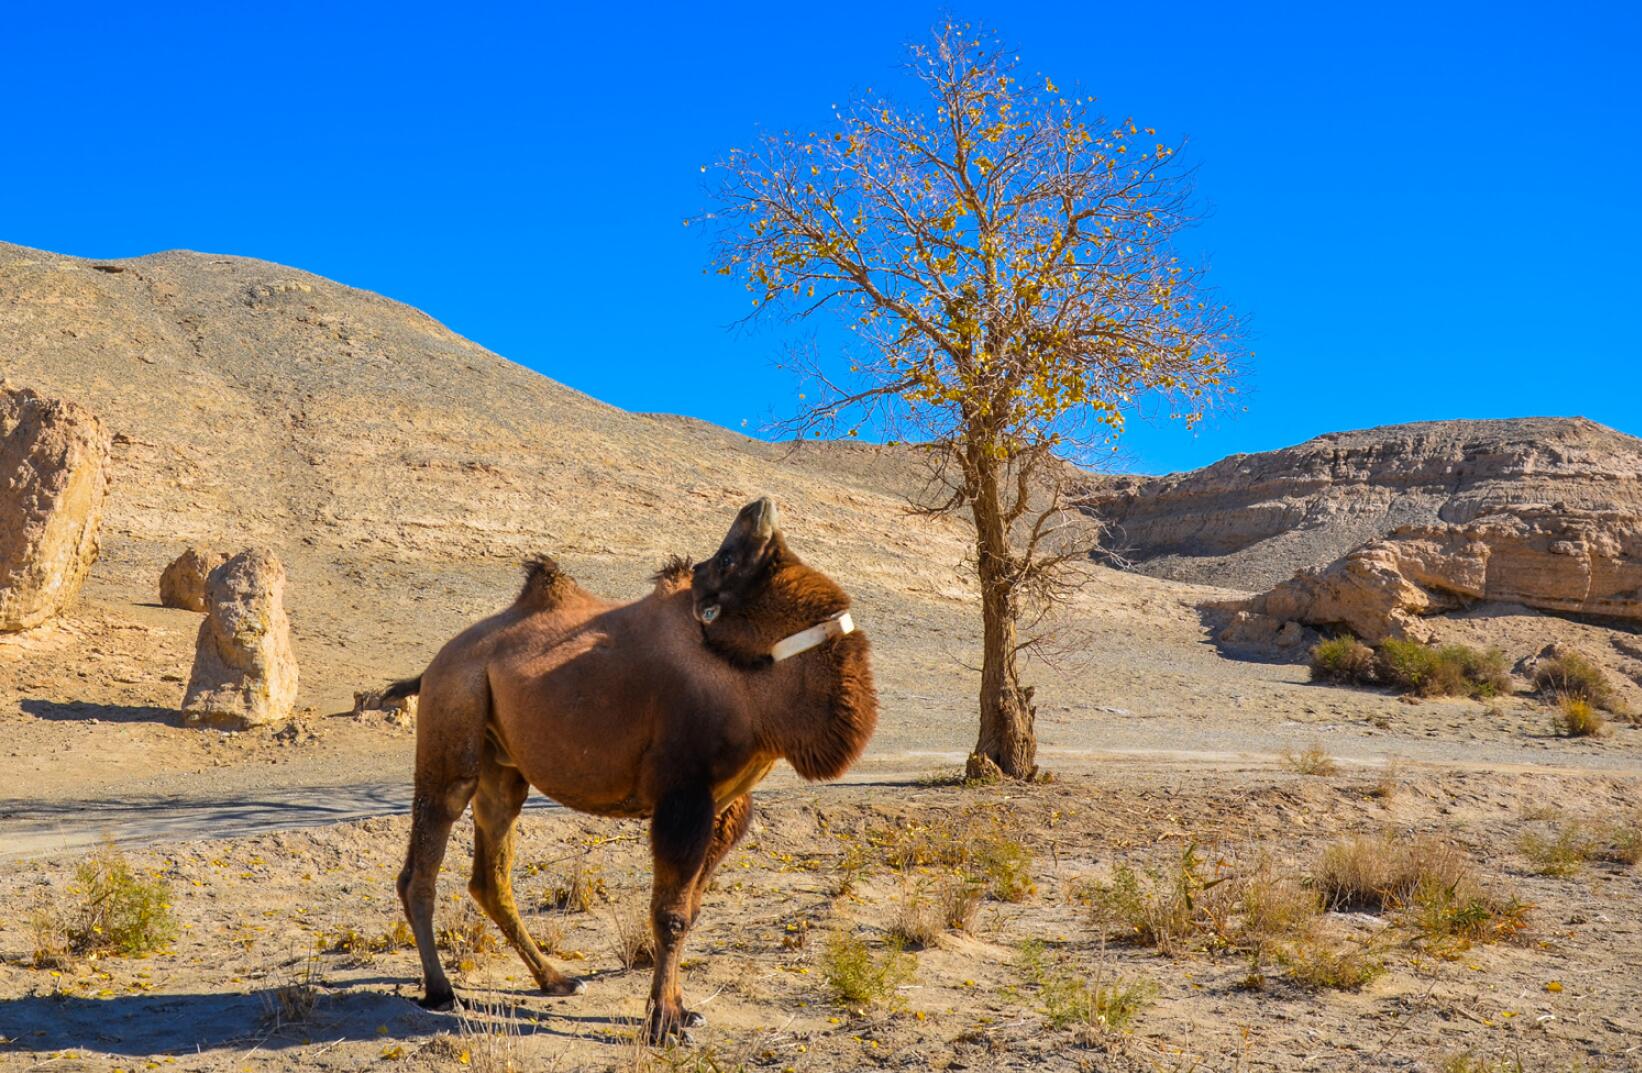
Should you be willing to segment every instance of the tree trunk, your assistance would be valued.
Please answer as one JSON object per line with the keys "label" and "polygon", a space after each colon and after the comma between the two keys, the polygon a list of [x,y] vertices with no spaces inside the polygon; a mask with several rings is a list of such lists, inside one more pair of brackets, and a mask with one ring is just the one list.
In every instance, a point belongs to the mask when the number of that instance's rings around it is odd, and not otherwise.
{"label": "tree trunk", "polygon": [[1031,703],[1032,689],[1020,685],[1016,657],[1017,635],[1017,605],[1015,600],[1012,551],[1003,517],[995,468],[983,462],[979,469],[972,506],[977,529],[977,565],[983,604],[983,652],[979,736],[966,773],[973,779],[999,774],[1017,779],[1031,779],[1036,773],[1035,710]]}

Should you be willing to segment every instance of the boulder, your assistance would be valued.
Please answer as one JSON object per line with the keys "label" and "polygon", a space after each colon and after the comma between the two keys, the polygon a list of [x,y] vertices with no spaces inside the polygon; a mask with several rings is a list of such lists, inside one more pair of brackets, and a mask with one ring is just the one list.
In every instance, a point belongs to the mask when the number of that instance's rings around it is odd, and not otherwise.
{"label": "boulder", "polygon": [[164,606],[198,612],[207,611],[206,585],[209,574],[230,557],[225,553],[212,551],[191,545],[162,572],[159,584],[160,601]]}
{"label": "boulder", "polygon": [[1346,629],[1372,643],[1391,637],[1428,641],[1432,632],[1424,617],[1482,603],[1512,603],[1547,612],[1642,622],[1642,517],[1625,511],[1578,510],[1559,505],[1523,505],[1462,524],[1402,526],[1384,539],[1369,541],[1323,569],[1307,569],[1242,605],[1248,615],[1322,628]]}
{"label": "boulder", "polygon": [[0,380],[0,632],[14,632],[38,626],[58,614],[76,596],[99,552],[98,535],[107,492],[111,439],[99,420],[82,406],[44,398],[27,389],[15,388]]}
{"label": "boulder", "polygon": [[283,604],[285,573],[279,559],[269,552],[255,548],[232,557],[211,571],[206,582],[206,617],[197,635],[195,660],[183,704],[184,721],[190,725],[238,729],[285,720],[291,713],[298,687],[298,672],[290,642],[289,625]]}

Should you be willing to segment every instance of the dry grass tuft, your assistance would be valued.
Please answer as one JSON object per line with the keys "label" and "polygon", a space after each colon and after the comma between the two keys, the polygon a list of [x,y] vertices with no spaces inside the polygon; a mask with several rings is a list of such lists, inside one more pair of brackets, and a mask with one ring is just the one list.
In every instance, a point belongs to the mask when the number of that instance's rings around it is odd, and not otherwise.
{"label": "dry grass tuft", "polygon": [[577,858],[565,875],[549,887],[543,899],[544,908],[565,913],[585,913],[608,900],[609,892],[601,866],[584,858]]}
{"label": "dry grass tuft", "polygon": [[1220,861],[1209,871],[1196,844],[1187,846],[1170,870],[1142,875],[1126,865],[1117,869],[1110,883],[1098,883],[1087,889],[1096,922],[1108,939],[1155,947],[1165,953],[1176,954],[1196,949],[1257,951],[1311,929],[1321,912],[1319,897],[1302,883],[1299,876],[1282,872],[1268,856],[1240,868]]}
{"label": "dry grass tuft", "polygon": [[1547,876],[1564,877],[1576,875],[1587,862],[1600,862],[1630,867],[1642,860],[1642,814],[1634,814],[1603,821],[1574,821],[1553,825],[1547,834],[1533,829],[1523,833],[1518,847],[1536,873]]}
{"label": "dry grass tuft", "polygon": [[1410,904],[1421,885],[1430,881],[1447,887],[1472,880],[1472,865],[1463,852],[1451,844],[1427,837],[1406,838],[1383,836],[1360,836],[1325,847],[1311,880],[1327,907],[1334,910],[1381,912]]}
{"label": "dry grass tuft", "polygon": [[647,912],[640,909],[612,912],[611,949],[618,963],[627,970],[650,966],[654,963],[655,951],[654,937]]}
{"label": "dry grass tuft", "polygon": [[68,892],[72,901],[39,910],[30,921],[34,939],[32,961],[39,968],[57,967],[73,956],[107,954],[137,956],[157,951],[176,938],[179,929],[171,909],[169,885],[156,878],[143,879],[136,874],[117,847],[110,843],[78,865]]}
{"label": "dry grass tuft", "polygon": [[983,888],[980,882],[952,875],[937,884],[932,892],[926,883],[906,883],[897,906],[896,915],[889,928],[890,936],[908,949],[917,950],[926,949],[937,944],[941,936],[949,932],[967,933],[971,931],[981,903]]}
{"label": "dry grass tuft", "polygon": [[496,1003],[479,1002],[463,1009],[460,1021],[460,1036],[446,1047],[457,1052],[453,1057],[458,1064],[477,1073],[523,1073],[527,1066],[521,1055],[521,1033],[516,1009]]}
{"label": "dry grass tuft", "polygon": [[898,988],[912,979],[916,971],[916,962],[912,955],[905,952],[899,943],[892,941],[876,956],[863,938],[840,930],[830,935],[821,956],[823,978],[834,1000],[841,1005],[858,1010],[877,1005],[894,1006],[900,1003]]}
{"label": "dry grass tuft", "polygon": [[1284,764],[1302,775],[1329,776],[1336,774],[1339,766],[1320,742],[1314,742],[1298,753],[1285,750],[1279,756]]}
{"label": "dry grass tuft", "polygon": [[1324,940],[1318,932],[1311,932],[1278,951],[1277,957],[1292,980],[1312,988],[1336,990],[1359,990],[1386,972],[1385,960],[1365,944],[1338,945]]}
{"label": "dry grass tuft", "polygon": [[262,994],[264,1010],[263,1021],[269,1030],[276,1031],[290,1025],[306,1023],[312,1017],[321,993],[316,981],[316,957],[310,956],[303,961],[302,967],[292,978]]}

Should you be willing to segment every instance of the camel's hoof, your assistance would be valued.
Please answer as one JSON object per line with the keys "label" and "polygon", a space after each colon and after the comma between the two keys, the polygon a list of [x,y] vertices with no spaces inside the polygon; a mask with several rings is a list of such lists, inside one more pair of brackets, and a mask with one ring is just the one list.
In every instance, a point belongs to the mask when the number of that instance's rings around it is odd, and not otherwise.
{"label": "camel's hoof", "polygon": [[457,1008],[457,1001],[453,992],[448,992],[441,994],[429,993],[416,1000],[418,1006],[425,1010],[436,1012],[451,1012]]}
{"label": "camel's hoof", "polygon": [[581,994],[586,991],[586,980],[576,977],[568,977],[554,983],[543,985],[541,989],[544,994],[553,997],[564,997]]}
{"label": "camel's hoof", "polygon": [[692,1011],[684,1011],[680,1018],[651,1017],[648,1024],[648,1043],[653,1046],[664,1046],[671,1042],[688,1044],[692,1042],[688,1029],[705,1025],[705,1017]]}

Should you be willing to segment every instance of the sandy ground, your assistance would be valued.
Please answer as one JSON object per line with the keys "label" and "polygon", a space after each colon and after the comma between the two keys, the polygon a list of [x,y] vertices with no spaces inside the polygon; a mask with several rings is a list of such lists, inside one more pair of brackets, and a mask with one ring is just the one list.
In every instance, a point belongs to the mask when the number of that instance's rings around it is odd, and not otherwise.
{"label": "sandy ground", "polygon": [[[552,936],[561,962],[590,980],[584,995],[556,1001],[533,994],[522,965],[507,951],[477,955],[456,978],[466,1014],[427,1014],[409,1001],[417,986],[413,951],[338,952],[339,934],[386,935],[398,914],[391,887],[406,821],[386,817],[236,838],[165,842],[130,852],[134,865],[169,882],[183,930],[177,942],[153,957],[99,959],[54,972],[29,967],[29,910],[66,895],[65,868],[53,859],[11,864],[0,878],[10,912],[0,925],[0,1068],[239,1070],[458,1068],[501,1048],[529,1069],[937,1068],[1166,1069],[1434,1069],[1454,1054],[1524,1058],[1524,1069],[1635,1069],[1642,1058],[1636,965],[1642,957],[1638,870],[1594,863],[1563,879],[1536,875],[1515,847],[1522,832],[1573,817],[1620,816],[1642,803],[1637,778],[1595,774],[1491,773],[1401,765],[1389,799],[1370,795],[1382,772],[1357,768],[1323,778],[1262,765],[1124,760],[1035,787],[965,789],[886,779],[872,785],[769,790],[754,829],[720,874],[686,956],[687,998],[711,1017],[689,1048],[650,1053],[631,1043],[648,984],[647,970],[621,970],[613,951],[616,922],[644,905],[648,866],[639,824],[587,819],[555,808],[523,817],[519,895],[534,933]],[[1495,890],[1510,889],[1534,906],[1525,938],[1434,956],[1401,946],[1388,955],[1389,972],[1360,992],[1313,991],[1275,973],[1263,990],[1245,990],[1246,957],[1197,953],[1174,957],[1103,941],[1075,892],[1122,861],[1142,868],[1174,860],[1189,843],[1233,870],[1263,850],[1302,874],[1324,846],[1347,832],[1434,832],[1465,847]],[[937,869],[892,867],[871,855],[886,833],[968,816],[1005,816],[1031,852],[1035,892],[1019,903],[985,901],[973,931],[912,955],[916,969],[888,1004],[856,1012],[832,999],[824,983],[826,936],[842,931],[879,948],[898,905]],[[1047,1026],[1041,997],[1021,968],[1020,944],[1033,939],[1075,971],[1146,984],[1155,994],[1129,1032],[1090,1042]],[[608,891],[585,913],[545,909],[549,891],[580,861],[598,870]],[[467,914],[462,883],[471,834],[465,820],[454,839],[442,886],[441,924]],[[318,1003],[299,1023],[275,1026],[270,992],[295,981],[313,981]],[[1378,933],[1389,921],[1361,914],[1349,924]]]}

